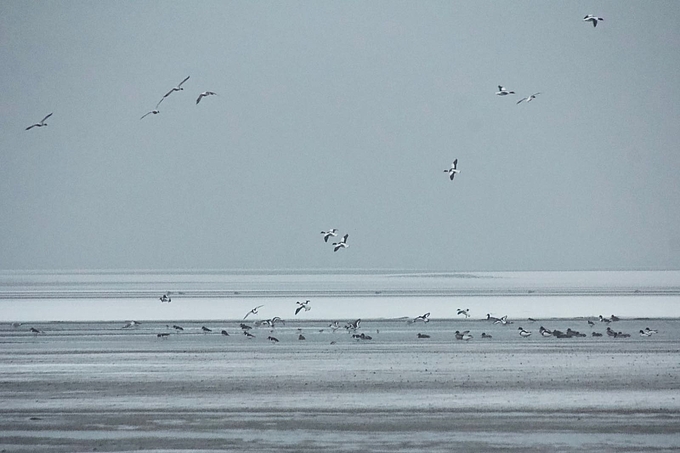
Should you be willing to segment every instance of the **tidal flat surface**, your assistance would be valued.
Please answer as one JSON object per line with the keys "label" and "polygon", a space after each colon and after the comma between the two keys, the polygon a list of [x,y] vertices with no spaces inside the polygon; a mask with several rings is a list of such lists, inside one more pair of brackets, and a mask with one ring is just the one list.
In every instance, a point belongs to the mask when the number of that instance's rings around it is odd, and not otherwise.
{"label": "tidal flat surface", "polygon": [[[123,329],[120,322],[78,323],[44,323],[36,326],[45,333],[32,335],[26,325],[0,327],[0,451],[17,452],[154,451],[324,452],[577,451],[680,451],[680,320],[665,319],[624,319],[609,326],[632,336],[628,338],[608,338],[603,322],[591,327],[582,319],[551,319],[495,325],[487,321],[454,319],[410,324],[403,320],[365,320],[356,332],[371,336],[372,340],[356,340],[343,327],[334,332],[325,321],[289,321],[273,329],[253,326],[254,339],[243,336],[238,322],[200,321],[184,322],[180,334],[164,322],[144,322],[134,329]],[[550,329],[575,329],[588,336],[564,339],[540,337],[540,325]],[[469,330],[473,337],[470,341],[455,340],[455,331]],[[647,327],[660,331],[651,337],[641,337],[638,331]],[[519,325],[533,332],[529,339],[518,336]],[[604,333],[603,337],[592,338],[591,331]],[[417,333],[426,333],[430,338],[417,339]],[[202,325],[213,331],[203,334]],[[481,332],[493,336],[482,340]]]}

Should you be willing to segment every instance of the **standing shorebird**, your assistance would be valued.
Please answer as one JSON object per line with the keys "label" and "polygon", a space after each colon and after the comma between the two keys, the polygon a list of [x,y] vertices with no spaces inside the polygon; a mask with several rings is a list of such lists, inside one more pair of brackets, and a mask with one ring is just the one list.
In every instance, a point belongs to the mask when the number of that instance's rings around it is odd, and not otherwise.
{"label": "standing shorebird", "polygon": [[519,332],[519,335],[525,338],[530,336],[531,334],[531,332],[526,330],[521,327],[518,328]]}
{"label": "standing shorebird", "polygon": [[347,244],[348,234],[345,234],[341,240],[341,241],[334,243],[333,244],[334,248],[334,252],[336,252],[341,248],[348,248],[350,244]]}
{"label": "standing shorebird", "polygon": [[583,21],[590,22],[592,22],[594,27],[596,27],[598,22],[599,21],[603,21],[604,19],[591,14],[587,14],[583,19]]}
{"label": "standing shorebird", "polygon": [[450,169],[445,169],[444,172],[448,172],[450,180],[453,180],[456,174],[461,172],[457,169],[457,165],[458,159],[455,159],[451,165]]}
{"label": "standing shorebird", "polygon": [[51,113],[46,116],[38,123],[36,123],[26,128],[25,130],[29,130],[34,127],[40,127],[47,126],[47,123],[45,123],[46,120],[54,114],[52,113]]}

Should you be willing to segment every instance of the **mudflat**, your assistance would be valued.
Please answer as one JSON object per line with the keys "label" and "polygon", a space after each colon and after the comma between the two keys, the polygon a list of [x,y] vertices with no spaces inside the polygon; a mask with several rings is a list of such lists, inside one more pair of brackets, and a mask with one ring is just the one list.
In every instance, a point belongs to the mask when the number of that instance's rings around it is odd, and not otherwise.
{"label": "mudflat", "polygon": [[[541,322],[547,329],[575,327],[589,336],[565,339],[539,337],[538,326],[523,326],[534,332],[530,338],[520,338],[516,326],[492,326],[484,322],[450,320],[412,326],[402,322],[364,321],[361,330],[372,339],[355,339],[346,331],[331,332],[324,323],[308,322],[269,330],[254,329],[255,338],[247,339],[235,324],[223,324],[231,335],[203,334],[199,326],[185,325],[185,333],[157,337],[168,330],[164,323],[147,323],[130,332],[113,325],[65,323],[37,335],[5,329],[0,332],[0,449],[8,452],[163,451],[340,452],[371,451],[397,452],[508,451],[680,451],[680,321],[658,321],[654,326],[663,328],[650,338],[632,335],[650,321],[621,321],[616,328],[632,334],[625,338],[593,337],[583,321],[559,320]],[[455,340],[455,331],[465,329],[474,335],[470,341]],[[416,338],[424,330],[431,338]],[[482,340],[482,330],[493,337]]]}

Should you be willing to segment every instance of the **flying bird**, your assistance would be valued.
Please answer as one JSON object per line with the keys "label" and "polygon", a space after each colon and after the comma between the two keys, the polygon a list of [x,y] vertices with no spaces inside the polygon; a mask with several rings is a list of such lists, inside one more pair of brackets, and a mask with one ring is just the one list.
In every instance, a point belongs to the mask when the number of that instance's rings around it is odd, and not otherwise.
{"label": "flying bird", "polygon": [[464,315],[466,319],[467,318],[470,316],[469,313],[469,309],[457,309],[457,315]]}
{"label": "flying bird", "polygon": [[524,101],[530,102],[534,99],[535,99],[537,95],[541,94],[542,93],[538,92],[526,97],[521,99],[516,103],[519,104]]}
{"label": "flying bird", "polygon": [[516,92],[507,90],[506,88],[501,85],[498,85],[498,89],[499,91],[495,93],[495,94],[499,96],[503,96],[513,94]]}
{"label": "flying bird", "polygon": [[588,21],[592,22],[594,27],[596,27],[598,22],[598,21],[602,21],[605,19],[592,15],[593,14],[589,14],[584,17],[583,21]]}
{"label": "flying bird", "polygon": [[187,76],[182,82],[180,82],[178,86],[174,87],[163,96],[157,105],[157,108],[164,99],[174,92],[183,90],[182,84],[183,85],[190,77],[191,76]]}
{"label": "flying bird", "polygon": [[429,320],[430,312],[428,312],[424,314],[416,317],[417,318],[414,318],[412,322],[422,321],[425,323],[429,322]]}
{"label": "flying bird", "polygon": [[217,94],[215,92],[207,91],[201,93],[200,94],[198,98],[197,97],[196,104],[198,105],[202,98],[205,97],[212,95],[216,95]]}
{"label": "flying bird", "polygon": [[334,248],[334,252],[336,252],[341,248],[348,248],[350,244],[347,244],[348,234],[345,234],[340,242],[333,243]]}
{"label": "flying bird", "polygon": [[265,305],[260,305],[252,309],[245,315],[243,319],[245,320],[250,314],[258,314],[258,309],[264,306]]}
{"label": "flying bird", "polygon": [[156,109],[149,112],[148,112],[141,117],[140,120],[144,119],[147,116],[151,114],[157,115],[156,114],[160,113],[161,112],[157,109]]}
{"label": "flying bird", "polygon": [[337,235],[338,230],[334,228],[327,231],[321,231],[321,233],[323,236],[325,242],[327,242],[329,237],[336,237]]}
{"label": "flying bird", "polygon": [[163,303],[170,303],[171,301],[171,297],[170,299],[169,293],[165,293],[158,299]]}
{"label": "flying bird", "polygon": [[450,169],[446,169],[443,171],[449,173],[449,176],[450,180],[454,180],[455,174],[460,173],[460,170],[457,169],[457,165],[458,159],[455,159],[451,165]]}
{"label": "flying bird", "polygon": [[311,310],[311,307],[309,306],[310,300],[307,300],[304,302],[297,301],[296,303],[299,305],[295,311],[295,315],[296,315],[302,310],[308,311]]}
{"label": "flying bird", "polygon": [[34,127],[40,127],[47,126],[47,122],[46,124],[45,122],[49,117],[53,115],[53,113],[51,113],[46,116],[38,123],[36,123],[26,128],[25,130],[29,130]]}

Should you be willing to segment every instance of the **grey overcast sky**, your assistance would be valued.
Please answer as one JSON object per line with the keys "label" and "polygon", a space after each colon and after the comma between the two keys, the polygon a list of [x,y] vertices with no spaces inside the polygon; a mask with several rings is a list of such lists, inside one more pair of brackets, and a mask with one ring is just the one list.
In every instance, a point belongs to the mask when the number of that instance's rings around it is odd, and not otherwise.
{"label": "grey overcast sky", "polygon": [[[234,1],[230,2],[112,1],[0,1],[0,269],[364,269],[489,270],[680,269],[680,1]],[[332,227],[349,234],[349,248],[335,253],[319,232]],[[139,119],[187,75],[184,90],[166,97],[158,114]],[[443,171],[457,157],[461,173],[451,182]],[[596,28],[581,19],[588,13],[605,18]],[[52,111],[47,127],[24,130]],[[495,96],[499,83],[518,93],[514,96]],[[196,104],[197,95],[207,89],[219,93]],[[542,92],[532,103],[515,103],[533,92]]]}

